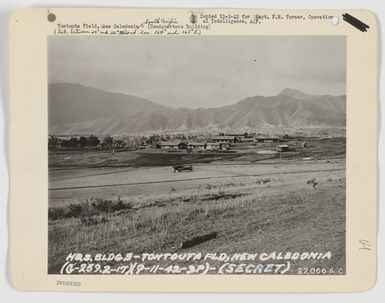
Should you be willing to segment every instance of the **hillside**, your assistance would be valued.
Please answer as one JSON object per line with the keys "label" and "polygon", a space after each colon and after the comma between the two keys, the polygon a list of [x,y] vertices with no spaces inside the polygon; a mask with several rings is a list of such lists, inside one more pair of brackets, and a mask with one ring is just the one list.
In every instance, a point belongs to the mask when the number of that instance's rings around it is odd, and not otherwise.
{"label": "hillside", "polygon": [[108,92],[75,84],[64,83],[66,84],[50,84],[48,89],[49,103],[49,134],[109,134],[113,135],[151,131],[195,129],[230,129],[234,130],[243,129],[308,128],[344,128],[346,123],[346,96],[314,95],[309,95],[294,89],[285,89],[277,95],[267,97],[261,96],[249,97],[232,105],[216,108],[206,108],[192,109],[182,108],[176,109],[160,105],[154,102],[135,96]]}

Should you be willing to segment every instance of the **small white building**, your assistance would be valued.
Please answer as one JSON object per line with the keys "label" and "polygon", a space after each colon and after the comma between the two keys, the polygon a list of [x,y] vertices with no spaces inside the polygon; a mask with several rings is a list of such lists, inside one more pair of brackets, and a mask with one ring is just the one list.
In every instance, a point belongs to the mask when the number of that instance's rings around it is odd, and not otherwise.
{"label": "small white building", "polygon": [[190,142],[187,144],[187,148],[195,150],[205,150],[206,148],[206,142]]}
{"label": "small white building", "polygon": [[219,150],[221,146],[221,143],[213,142],[207,142],[206,146],[206,150]]}
{"label": "small white building", "polygon": [[255,137],[254,142],[257,143],[278,143],[280,141],[278,137],[269,137],[257,136],[259,137]]}
{"label": "small white building", "polygon": [[235,137],[233,136],[217,136],[212,138],[212,141],[218,143],[235,143]]}
{"label": "small white building", "polygon": [[284,144],[280,145],[278,145],[277,148],[276,148],[278,152],[286,152],[290,150],[290,147],[288,145]]}

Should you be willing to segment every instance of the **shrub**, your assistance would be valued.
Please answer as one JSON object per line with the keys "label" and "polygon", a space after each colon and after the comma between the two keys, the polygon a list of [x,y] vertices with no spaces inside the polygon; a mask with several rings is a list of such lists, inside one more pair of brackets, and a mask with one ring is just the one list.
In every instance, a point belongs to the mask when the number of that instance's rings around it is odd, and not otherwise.
{"label": "shrub", "polygon": [[48,216],[49,220],[57,220],[65,217],[64,215],[65,213],[64,208],[60,207],[50,207],[48,211]]}
{"label": "shrub", "polygon": [[78,204],[71,204],[67,206],[63,207],[50,207],[48,211],[48,216],[49,220],[56,220],[70,218],[90,217],[108,213],[112,213],[123,210],[127,210],[132,209],[132,203],[128,202],[123,202],[119,197],[118,200],[96,199]]}
{"label": "shrub", "polygon": [[79,217],[83,214],[83,210],[84,206],[80,204],[70,204],[67,209],[66,216],[67,218],[72,217]]}

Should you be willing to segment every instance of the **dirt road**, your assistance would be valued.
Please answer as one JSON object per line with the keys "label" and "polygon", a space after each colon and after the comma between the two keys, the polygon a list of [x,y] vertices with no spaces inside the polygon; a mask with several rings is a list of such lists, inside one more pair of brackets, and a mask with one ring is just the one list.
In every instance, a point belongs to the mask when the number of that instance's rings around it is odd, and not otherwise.
{"label": "dirt road", "polygon": [[152,193],[167,193],[172,188],[179,189],[196,187],[227,182],[254,182],[259,178],[269,178],[274,179],[272,185],[283,182],[287,183],[302,182],[310,177],[314,178],[339,178],[345,176],[345,161],[340,159],[329,161],[287,161],[283,163],[271,163],[247,165],[241,164],[205,164],[193,165],[193,172],[174,173],[172,167],[159,167],[129,168],[125,169],[119,168],[99,169],[51,170],[49,186],[50,204],[79,202],[92,197],[134,196]]}

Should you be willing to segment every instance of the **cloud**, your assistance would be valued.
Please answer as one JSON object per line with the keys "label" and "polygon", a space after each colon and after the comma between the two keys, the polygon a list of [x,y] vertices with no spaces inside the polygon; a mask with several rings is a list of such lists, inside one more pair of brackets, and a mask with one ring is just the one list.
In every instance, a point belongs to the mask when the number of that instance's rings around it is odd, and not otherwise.
{"label": "cloud", "polygon": [[210,36],[188,37],[48,37],[48,70],[49,82],[73,82],[110,91],[121,92],[147,98],[164,105],[176,107],[215,107],[234,103],[248,96],[261,95],[274,95],[284,88],[291,87],[299,89],[311,94],[345,94],[346,78],[346,38],[342,36]]}

